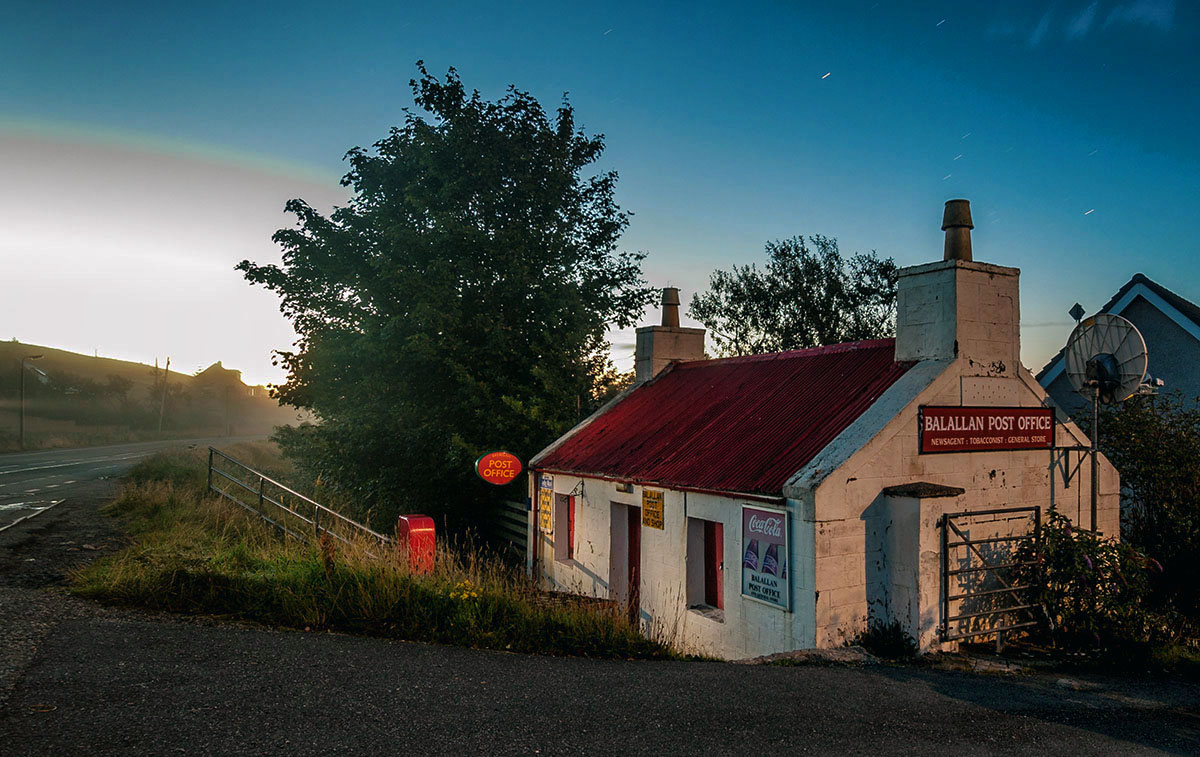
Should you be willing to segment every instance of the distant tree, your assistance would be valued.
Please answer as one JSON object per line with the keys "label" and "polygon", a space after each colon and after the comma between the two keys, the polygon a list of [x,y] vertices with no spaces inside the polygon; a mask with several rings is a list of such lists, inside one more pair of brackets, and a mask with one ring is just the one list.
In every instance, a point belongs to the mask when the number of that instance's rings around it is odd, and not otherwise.
{"label": "distant tree", "polygon": [[607,325],[630,326],[653,297],[641,276],[641,255],[617,250],[617,242],[629,220],[614,201],[616,172],[584,173],[603,153],[603,137],[578,130],[573,108],[565,98],[552,120],[533,96],[512,86],[494,103],[466,90],[453,68],[442,82],[417,63],[421,78],[410,82],[417,109],[369,151],[358,147],[347,153],[350,169],[341,182],[355,192],[349,203],[326,217],[301,200],[290,200],[286,209],[298,217],[298,228],[281,230],[273,237],[283,250],[283,265],[238,264],[248,280],[276,292],[299,337],[295,350],[276,353],[289,375],[275,393],[281,402],[314,411],[320,423],[284,431],[279,438],[288,454],[326,483],[355,494],[386,523],[398,512],[427,511],[472,521],[488,498],[525,496],[514,485],[502,493],[473,477],[473,462],[481,453],[504,447],[525,460],[579,419],[604,389],[609,363],[604,335]]}
{"label": "distant tree", "polygon": [[135,384],[132,380],[116,374],[109,374],[106,378],[104,389],[105,394],[119,402],[124,400]]}
{"label": "distant tree", "polygon": [[881,259],[873,252],[843,258],[834,239],[817,235],[808,238],[798,237],[766,243],[768,262],[762,270],[752,263],[741,267],[734,265],[731,271],[717,270],[711,275],[709,289],[694,296],[688,313],[707,327],[714,339],[717,355],[728,356],[773,352],[890,336],[894,334],[897,267],[892,258]]}

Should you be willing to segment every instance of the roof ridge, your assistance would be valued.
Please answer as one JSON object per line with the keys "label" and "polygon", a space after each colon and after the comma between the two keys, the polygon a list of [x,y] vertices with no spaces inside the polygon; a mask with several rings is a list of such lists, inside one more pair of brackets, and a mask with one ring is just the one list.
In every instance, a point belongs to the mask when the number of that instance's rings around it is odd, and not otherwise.
{"label": "roof ridge", "polygon": [[855,341],[795,350],[718,358],[681,362],[676,365],[678,369],[696,368],[716,364],[730,364],[806,357],[894,346],[895,337]]}

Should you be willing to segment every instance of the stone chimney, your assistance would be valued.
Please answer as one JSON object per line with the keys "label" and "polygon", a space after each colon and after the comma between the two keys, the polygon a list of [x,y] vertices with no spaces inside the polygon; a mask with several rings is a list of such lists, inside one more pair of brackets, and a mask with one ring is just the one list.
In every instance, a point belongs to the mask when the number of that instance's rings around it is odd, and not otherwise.
{"label": "stone chimney", "polygon": [[947,360],[964,357],[983,365],[993,374],[1015,375],[1020,362],[1019,269],[973,261],[971,238],[972,225],[968,200],[947,201],[943,219],[945,240],[943,261],[903,268],[898,272],[896,361]]}
{"label": "stone chimney", "polygon": [[641,383],[653,378],[670,363],[676,361],[700,360],[704,358],[704,329],[680,327],[679,314],[680,301],[678,288],[668,287],[663,289],[662,304],[662,324],[658,326],[648,326],[637,328],[636,336],[635,381]]}

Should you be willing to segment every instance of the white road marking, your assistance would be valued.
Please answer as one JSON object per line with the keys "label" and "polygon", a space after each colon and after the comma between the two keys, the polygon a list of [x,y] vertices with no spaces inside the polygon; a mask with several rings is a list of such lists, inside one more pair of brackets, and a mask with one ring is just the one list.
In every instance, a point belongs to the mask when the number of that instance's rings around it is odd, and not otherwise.
{"label": "white road marking", "polygon": [[38,509],[33,512],[18,519],[4,526],[0,527],[0,532],[17,525],[22,522],[41,514],[61,503],[65,501],[65,499],[53,501],[50,504],[43,508]]}
{"label": "white road marking", "polygon": [[50,465],[27,467],[29,468],[17,468],[5,470],[0,470],[0,475],[4,475],[31,471],[72,466],[86,463],[88,461],[74,461],[72,462]]}
{"label": "white road marking", "polygon": [[154,454],[154,450],[140,453],[111,455],[111,456],[80,459],[68,462],[56,464],[25,467],[26,468],[13,468],[5,470],[0,470],[0,475],[5,475],[40,470],[82,465],[113,460],[123,460],[134,459],[148,456]]}
{"label": "white road marking", "polygon": [[30,501],[23,501],[4,504],[0,505],[0,511],[23,509],[38,509],[51,500],[34,500]]}

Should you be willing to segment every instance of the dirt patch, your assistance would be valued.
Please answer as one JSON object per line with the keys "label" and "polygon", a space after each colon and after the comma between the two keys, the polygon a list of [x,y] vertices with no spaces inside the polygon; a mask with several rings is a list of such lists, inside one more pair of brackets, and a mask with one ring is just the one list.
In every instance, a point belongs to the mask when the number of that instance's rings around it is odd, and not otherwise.
{"label": "dirt patch", "polygon": [[878,664],[879,660],[860,645],[839,648],[827,649],[807,649],[790,651],[735,661],[739,664],[759,665],[767,664],[793,666],[808,665],[838,665],[861,666]]}
{"label": "dirt patch", "polygon": [[36,589],[64,585],[71,568],[93,561],[102,554],[116,550],[127,542],[118,523],[100,513],[100,507],[114,497],[119,488],[118,480],[104,479],[79,483],[63,490],[66,498],[61,504],[0,533],[0,587]]}

